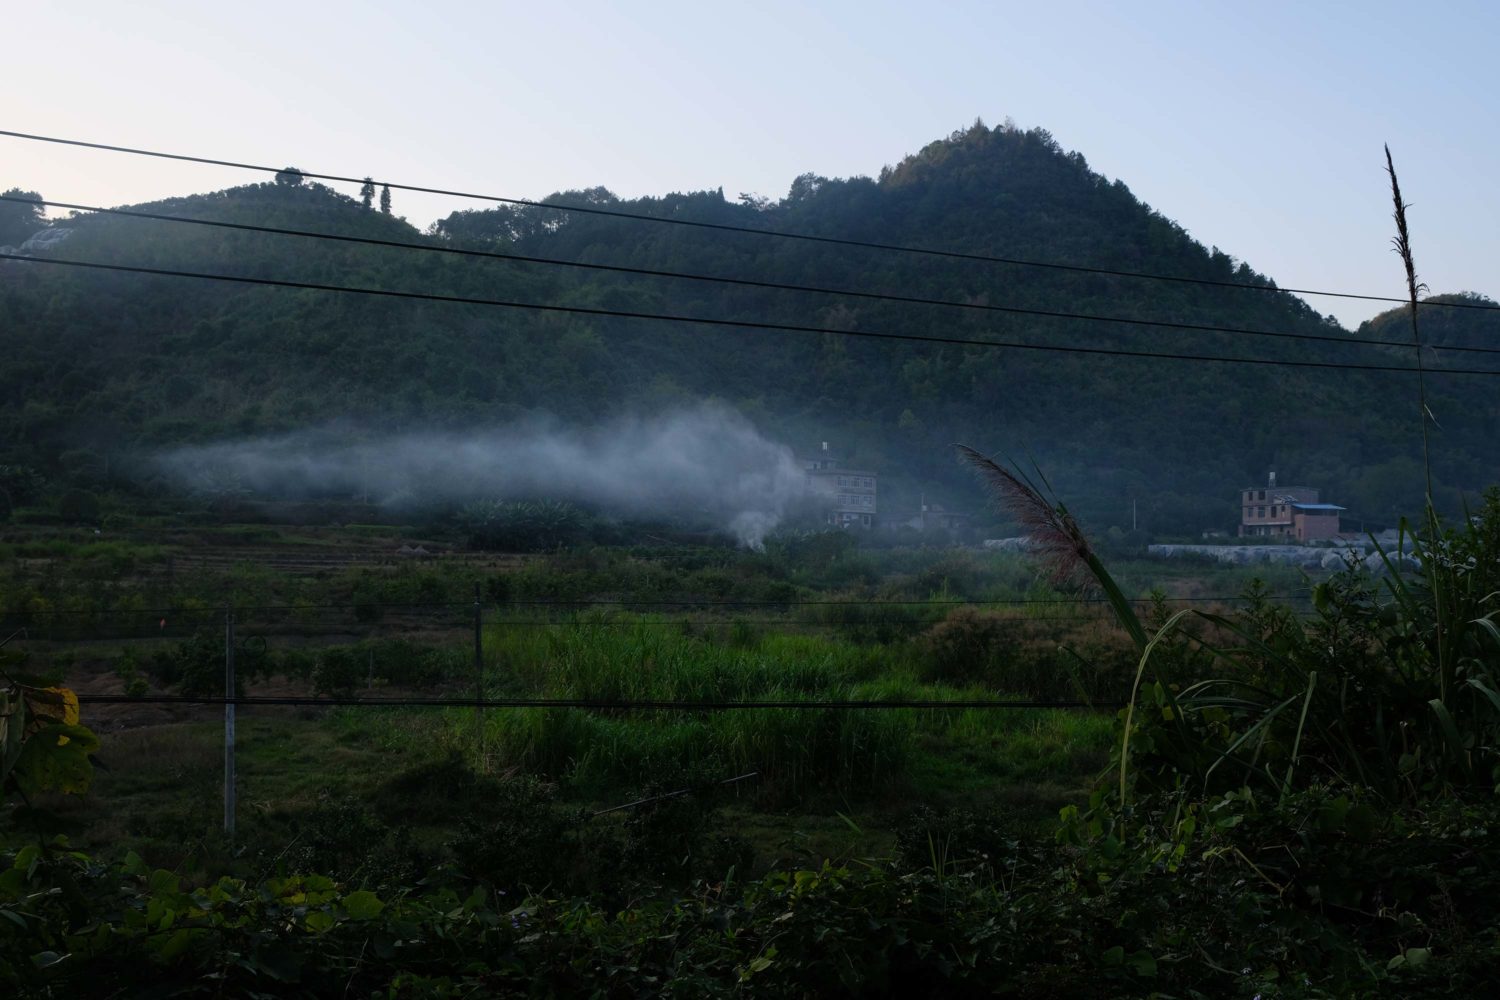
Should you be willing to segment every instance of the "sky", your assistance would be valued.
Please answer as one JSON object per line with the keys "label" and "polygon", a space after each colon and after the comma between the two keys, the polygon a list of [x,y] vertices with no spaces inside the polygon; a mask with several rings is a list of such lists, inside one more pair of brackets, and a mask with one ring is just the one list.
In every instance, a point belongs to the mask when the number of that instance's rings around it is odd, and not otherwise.
{"label": "sky", "polygon": [[[930,3],[532,2],[186,2],[39,0],[6,12],[8,44],[0,128],[522,198],[602,184],[623,197],[713,188],[781,197],[797,174],[869,175],[976,119],[1042,128],[1201,241],[1247,262],[1282,285],[1400,296],[1404,276],[1388,241],[1393,227],[1381,144],[1390,143],[1407,201],[1419,272],[1435,292],[1469,290],[1500,296],[1499,89],[1500,4],[1345,2]],[[18,187],[64,201],[115,206],[250,182],[256,174],[0,138],[0,188]],[[395,211],[420,226],[474,203],[396,193]],[[1314,297],[1311,304],[1351,327],[1380,309],[1373,304]]]}

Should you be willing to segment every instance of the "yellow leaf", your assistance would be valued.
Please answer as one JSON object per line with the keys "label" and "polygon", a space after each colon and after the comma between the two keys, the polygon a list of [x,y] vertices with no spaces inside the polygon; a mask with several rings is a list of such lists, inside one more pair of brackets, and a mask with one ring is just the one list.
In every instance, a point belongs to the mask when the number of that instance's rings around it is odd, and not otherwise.
{"label": "yellow leaf", "polygon": [[72,690],[62,687],[37,688],[22,687],[21,691],[28,711],[28,735],[48,724],[78,725],[80,718],[78,697]]}

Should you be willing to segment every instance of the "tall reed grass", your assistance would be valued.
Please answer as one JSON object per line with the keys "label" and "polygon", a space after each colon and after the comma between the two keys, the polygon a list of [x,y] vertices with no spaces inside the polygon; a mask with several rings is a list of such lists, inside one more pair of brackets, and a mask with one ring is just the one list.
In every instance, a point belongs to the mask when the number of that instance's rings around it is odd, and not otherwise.
{"label": "tall reed grass", "polygon": [[[624,626],[603,623],[551,629],[491,627],[486,634],[488,689],[524,692],[532,696],[616,701],[649,700],[728,702],[749,700],[808,701],[809,708],[700,711],[514,709],[487,713],[485,743],[497,766],[517,768],[601,791],[641,782],[657,772],[704,768],[725,776],[757,770],[763,795],[785,799],[819,789],[844,792],[900,791],[912,756],[923,738],[999,739],[1031,723],[1004,712],[930,709],[852,710],[816,707],[815,702],[974,699],[994,696],[996,691],[967,683],[935,683],[925,676],[927,651],[923,643],[859,644],[835,635],[766,634],[747,642],[728,629],[689,633],[646,619]],[[462,735],[471,719],[454,715],[455,733]]]}

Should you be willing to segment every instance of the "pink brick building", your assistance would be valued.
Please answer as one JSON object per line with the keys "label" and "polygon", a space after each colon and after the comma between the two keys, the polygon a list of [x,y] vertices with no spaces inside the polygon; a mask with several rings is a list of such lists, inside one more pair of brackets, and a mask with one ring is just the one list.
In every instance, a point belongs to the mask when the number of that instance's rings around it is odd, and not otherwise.
{"label": "pink brick building", "polygon": [[1242,537],[1279,538],[1304,542],[1337,538],[1340,532],[1340,514],[1345,508],[1332,504],[1319,502],[1319,490],[1306,487],[1277,487],[1275,473],[1271,472],[1266,487],[1254,487],[1241,490],[1242,515],[1238,533]]}

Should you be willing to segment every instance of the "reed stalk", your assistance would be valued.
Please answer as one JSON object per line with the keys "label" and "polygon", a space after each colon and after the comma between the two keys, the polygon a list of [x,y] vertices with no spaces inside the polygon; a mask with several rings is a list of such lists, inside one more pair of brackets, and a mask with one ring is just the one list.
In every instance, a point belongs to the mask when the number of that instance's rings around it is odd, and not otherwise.
{"label": "reed stalk", "polygon": [[1407,216],[1408,204],[1404,201],[1388,144],[1384,148],[1394,207],[1393,213],[1397,231],[1392,240],[1393,248],[1401,259],[1405,273],[1408,296],[1408,313],[1412,330],[1416,367],[1425,486],[1425,504],[1428,533],[1427,546],[1428,574],[1433,593],[1435,649],[1439,674],[1440,701],[1446,706],[1451,685],[1450,667],[1444,640],[1445,626],[1444,597],[1440,567],[1435,563],[1440,543],[1440,528],[1433,492],[1428,423],[1436,423],[1426,399],[1423,348],[1419,324],[1419,297],[1428,287],[1418,281],[1411,244]]}

